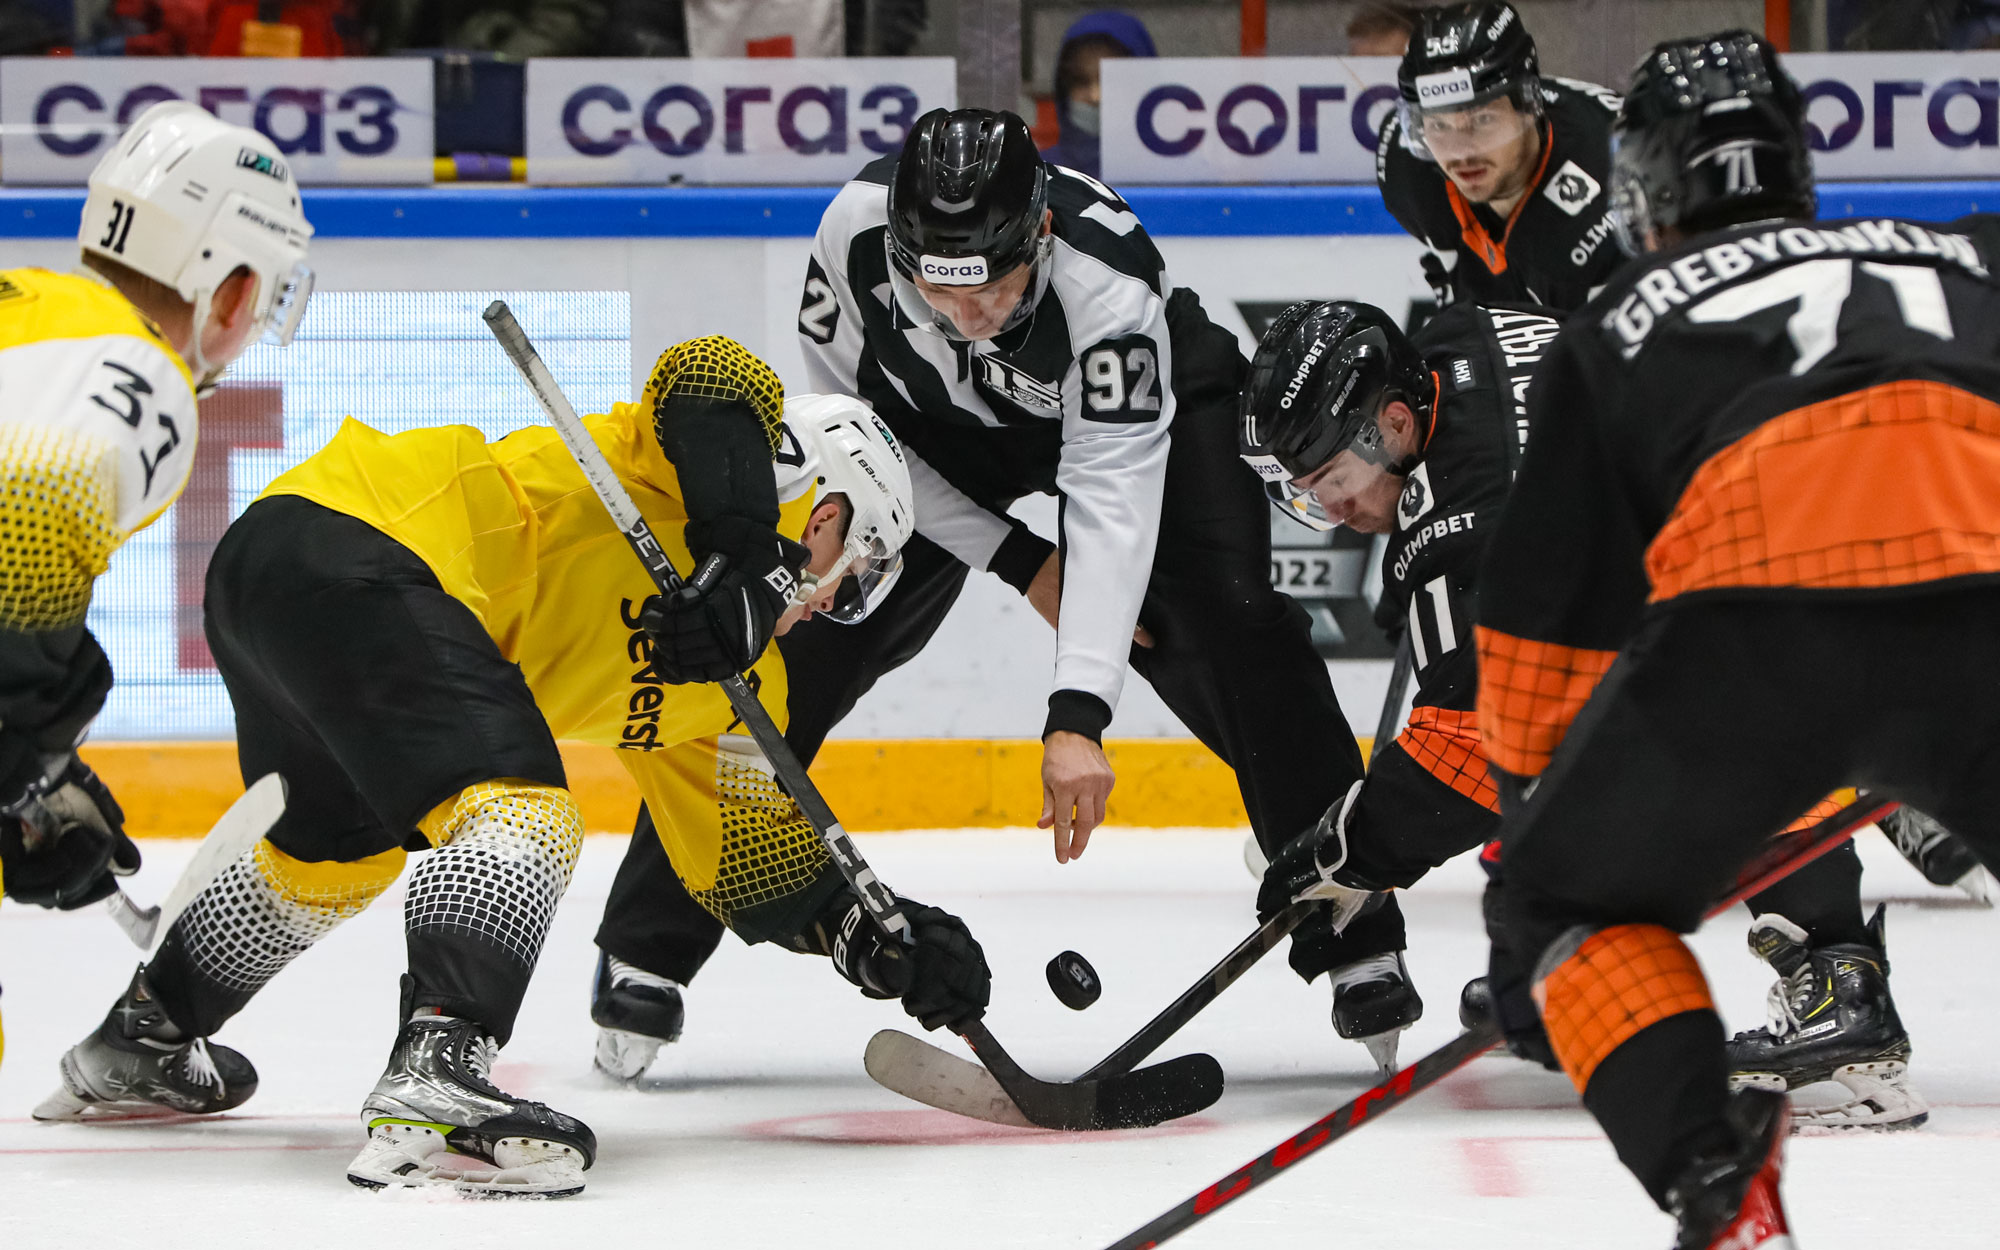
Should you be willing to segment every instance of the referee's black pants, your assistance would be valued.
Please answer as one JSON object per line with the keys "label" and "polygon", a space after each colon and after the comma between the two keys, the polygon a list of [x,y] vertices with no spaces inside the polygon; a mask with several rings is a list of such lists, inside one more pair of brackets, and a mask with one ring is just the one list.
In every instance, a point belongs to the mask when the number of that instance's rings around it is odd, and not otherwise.
{"label": "referee's black pants", "polygon": [[[1237,454],[1236,408],[1242,365],[1232,343],[1207,351],[1186,351],[1176,335],[1176,405],[1156,556],[1139,618],[1156,645],[1131,648],[1130,662],[1195,736],[1233,768],[1253,830],[1268,854],[1311,825],[1363,772],[1361,755],[1311,638],[1306,612],[1270,583],[1270,507],[1260,484]],[[833,727],[881,677],[918,655],[942,623],[965,584],[968,567],[919,534],[904,548],[905,570],[889,598],[862,623],[846,627],[816,616],[779,641],[790,683],[788,743],[808,763]],[[664,975],[700,966],[691,956],[710,933],[660,857],[636,838],[610,899],[597,942],[608,953]],[[1226,334],[1203,321],[1191,334]],[[646,915],[647,900],[674,915]]]}
{"label": "referee's black pants", "polygon": [[[1597,687],[1530,796],[1502,820],[1504,916],[1527,963],[1552,980],[1578,965],[1562,959],[1582,934],[1618,926],[1652,926],[1688,933],[1769,838],[1832,791],[1851,784],[1910,804],[1958,831],[1989,866],[2000,862],[2000,834],[1989,814],[2000,809],[2000,586],[1945,584],[1863,600],[1811,597],[1681,602],[1654,610]],[[1623,1160],[1657,1202],[1695,1156],[1731,1141],[1722,1116],[1728,1080],[1722,1024],[1713,1008],[1679,1009],[1633,1032],[1617,1029],[1581,1092]],[[1551,1013],[1550,1032],[1560,1054],[1559,1022]]]}

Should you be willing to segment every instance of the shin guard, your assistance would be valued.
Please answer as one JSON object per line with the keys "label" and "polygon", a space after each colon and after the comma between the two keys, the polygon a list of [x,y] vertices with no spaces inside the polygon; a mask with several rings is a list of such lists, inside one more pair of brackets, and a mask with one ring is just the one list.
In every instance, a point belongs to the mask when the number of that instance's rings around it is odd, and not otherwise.
{"label": "shin guard", "polygon": [[500,1043],[506,1042],[556,907],[568,885],[584,837],[582,818],[567,790],[505,779],[472,786],[432,811],[418,827],[437,848],[411,873],[406,900],[406,930],[412,982],[409,1006],[476,1020]]}
{"label": "shin guard", "polygon": [[349,917],[358,914],[393,883],[404,866],[405,854],[400,848],[349,863],[300,861],[267,841],[261,841],[221,872],[193,901],[173,926],[148,970],[148,978],[170,1020],[190,1037],[205,1037],[215,1032],[283,968]]}

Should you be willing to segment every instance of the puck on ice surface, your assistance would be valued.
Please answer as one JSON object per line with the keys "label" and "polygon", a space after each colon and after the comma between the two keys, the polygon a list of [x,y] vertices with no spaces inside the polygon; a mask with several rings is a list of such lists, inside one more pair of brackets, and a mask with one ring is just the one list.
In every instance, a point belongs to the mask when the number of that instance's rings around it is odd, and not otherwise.
{"label": "puck on ice surface", "polygon": [[1052,991],[1063,1004],[1074,1010],[1084,1010],[1098,1000],[1101,994],[1101,983],[1094,969],[1083,956],[1073,951],[1064,951],[1050,960],[1046,968],[1047,978]]}

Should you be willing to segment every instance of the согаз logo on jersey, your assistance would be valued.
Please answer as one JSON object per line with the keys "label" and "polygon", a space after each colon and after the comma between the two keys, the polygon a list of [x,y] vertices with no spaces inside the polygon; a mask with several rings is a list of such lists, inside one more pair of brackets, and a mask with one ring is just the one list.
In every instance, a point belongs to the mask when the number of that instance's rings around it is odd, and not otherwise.
{"label": "\u0441\u043e\u0433\u0430\u0437 logo on jersey", "polygon": [[1598,196],[1601,185],[1572,161],[1566,161],[1551,178],[1545,194],[1548,199],[1570,216],[1575,217]]}

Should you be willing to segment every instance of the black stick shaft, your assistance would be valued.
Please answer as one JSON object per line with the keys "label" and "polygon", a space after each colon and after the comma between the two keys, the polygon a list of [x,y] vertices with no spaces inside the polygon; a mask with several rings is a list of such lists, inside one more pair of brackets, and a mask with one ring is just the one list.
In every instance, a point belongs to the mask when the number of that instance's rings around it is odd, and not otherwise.
{"label": "black stick shaft", "polygon": [[1399,644],[1393,666],[1388,689],[1371,746],[1371,768],[1374,759],[1393,739],[1399,728],[1403,717],[1402,707],[1413,671],[1412,642],[1409,631],[1418,627],[1413,615]]}
{"label": "black stick shaft", "polygon": [[[1488,1023],[1467,1032],[1400,1071],[1132,1233],[1110,1244],[1107,1250],[1148,1250],[1171,1238],[1335,1140],[1425,1090],[1498,1044],[1501,1038],[1497,1025]],[[1710,918],[1761,891],[1838,846],[1861,828],[1890,813],[1898,804],[1861,794],[1858,799],[1805,831],[1778,837],[1739,874],[1736,885],[1705,914]]]}

